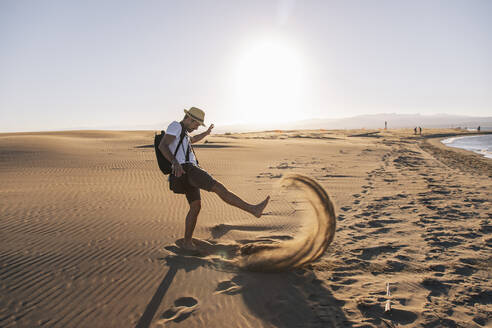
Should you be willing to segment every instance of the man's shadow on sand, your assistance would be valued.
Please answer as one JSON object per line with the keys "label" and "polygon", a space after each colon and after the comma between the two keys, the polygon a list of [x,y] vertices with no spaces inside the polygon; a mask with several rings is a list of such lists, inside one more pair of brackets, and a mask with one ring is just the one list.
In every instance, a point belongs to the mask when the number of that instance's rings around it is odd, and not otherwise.
{"label": "man's shadow on sand", "polygon": [[321,280],[317,279],[314,273],[307,269],[297,269],[293,271],[277,273],[266,273],[241,271],[229,281],[220,282],[217,288],[217,293],[232,295],[240,294],[251,313],[265,322],[277,327],[353,327],[341,309],[345,302],[335,298],[331,291],[324,287]]}
{"label": "man's shadow on sand", "polygon": [[[227,261],[228,257],[235,246],[219,244],[208,244],[206,254],[197,255],[191,254],[174,246],[165,247],[171,253],[163,258],[169,269],[137,324],[136,328],[150,327],[156,313],[178,270],[192,271],[200,267],[204,267],[217,270],[237,273],[231,280],[220,282],[216,288],[216,295],[242,295],[244,302],[253,314],[262,320],[278,327],[300,327],[304,326],[325,327],[351,327],[352,325],[341,309],[345,302],[335,298],[329,289],[324,287],[322,283],[310,269],[297,269],[291,272],[269,273],[242,271],[231,266]],[[216,258],[212,261],[205,255],[220,254],[225,257],[226,261],[222,262]],[[174,321],[182,321],[188,316],[178,318]]]}
{"label": "man's shadow on sand", "polygon": [[145,328],[149,327],[166,293],[173,281],[176,274],[179,270],[184,270],[187,272],[194,270],[202,266],[208,265],[208,261],[202,259],[180,255],[172,256],[171,255],[161,259],[166,261],[169,269],[160,284],[137,324],[135,328]]}

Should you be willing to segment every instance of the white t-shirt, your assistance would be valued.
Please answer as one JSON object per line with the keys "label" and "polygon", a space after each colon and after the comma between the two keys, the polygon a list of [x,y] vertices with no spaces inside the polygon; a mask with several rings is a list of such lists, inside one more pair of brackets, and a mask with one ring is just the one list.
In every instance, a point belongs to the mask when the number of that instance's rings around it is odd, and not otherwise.
{"label": "white t-shirt", "polygon": [[[168,127],[165,133],[176,137],[173,142],[168,147],[173,155],[175,151],[180,139],[181,133],[182,128],[180,123],[174,120]],[[178,162],[182,164],[186,162],[186,152],[188,148],[189,142],[189,136],[187,131],[182,142],[175,156]],[[197,165],[196,159],[192,150],[190,148],[189,155],[189,161],[187,162]]]}

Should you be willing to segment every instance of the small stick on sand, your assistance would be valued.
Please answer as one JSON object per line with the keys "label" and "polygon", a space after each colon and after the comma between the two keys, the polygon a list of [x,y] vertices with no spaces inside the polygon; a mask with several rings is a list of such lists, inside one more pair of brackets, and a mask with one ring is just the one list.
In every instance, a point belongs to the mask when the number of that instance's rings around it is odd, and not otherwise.
{"label": "small stick on sand", "polygon": [[391,310],[391,302],[392,301],[388,300],[386,302],[385,308],[385,312],[390,312]]}
{"label": "small stick on sand", "polygon": [[391,283],[387,282],[387,293],[386,295],[388,298],[385,305],[385,312],[390,312],[391,310],[391,302],[389,298],[390,296],[391,298],[390,289],[390,284]]}

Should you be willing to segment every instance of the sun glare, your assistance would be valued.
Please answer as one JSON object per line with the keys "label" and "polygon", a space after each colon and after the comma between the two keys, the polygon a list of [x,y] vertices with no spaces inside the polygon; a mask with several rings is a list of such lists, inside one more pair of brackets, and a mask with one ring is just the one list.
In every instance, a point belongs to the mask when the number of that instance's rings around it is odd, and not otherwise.
{"label": "sun glare", "polygon": [[235,108],[240,110],[242,122],[258,123],[287,122],[303,118],[302,98],[305,85],[304,63],[296,50],[284,43],[272,41],[263,41],[252,46],[242,53],[237,68],[234,95]]}

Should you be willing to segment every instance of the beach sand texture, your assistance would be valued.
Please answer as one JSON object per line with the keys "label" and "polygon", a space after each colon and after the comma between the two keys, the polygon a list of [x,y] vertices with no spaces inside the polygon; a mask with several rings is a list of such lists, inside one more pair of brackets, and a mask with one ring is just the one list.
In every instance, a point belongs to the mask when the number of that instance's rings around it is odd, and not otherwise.
{"label": "beach sand texture", "polygon": [[[271,194],[271,200],[262,217],[258,219],[224,203],[214,194],[202,192],[202,208],[194,234],[200,249],[199,255],[182,252],[178,246],[184,232],[184,219],[188,207],[185,197],[170,192],[166,180],[157,167],[153,146],[153,131],[83,131],[0,134],[0,327],[437,327],[480,327],[492,325],[492,161],[470,152],[444,147],[438,138],[456,134],[454,130],[428,130],[437,137],[428,139],[413,135],[413,130],[403,130],[315,131],[272,131],[260,133],[213,135],[195,149],[201,165],[217,179],[247,201],[255,204]],[[259,245],[276,249],[280,245],[304,244],[307,236],[312,236],[319,214],[304,196],[307,192],[280,187],[280,180],[289,174],[298,174],[315,179],[324,189],[333,203],[336,216],[336,232],[326,251],[314,263],[281,272],[249,271],[241,260]],[[392,311],[383,311],[389,299]]]}

